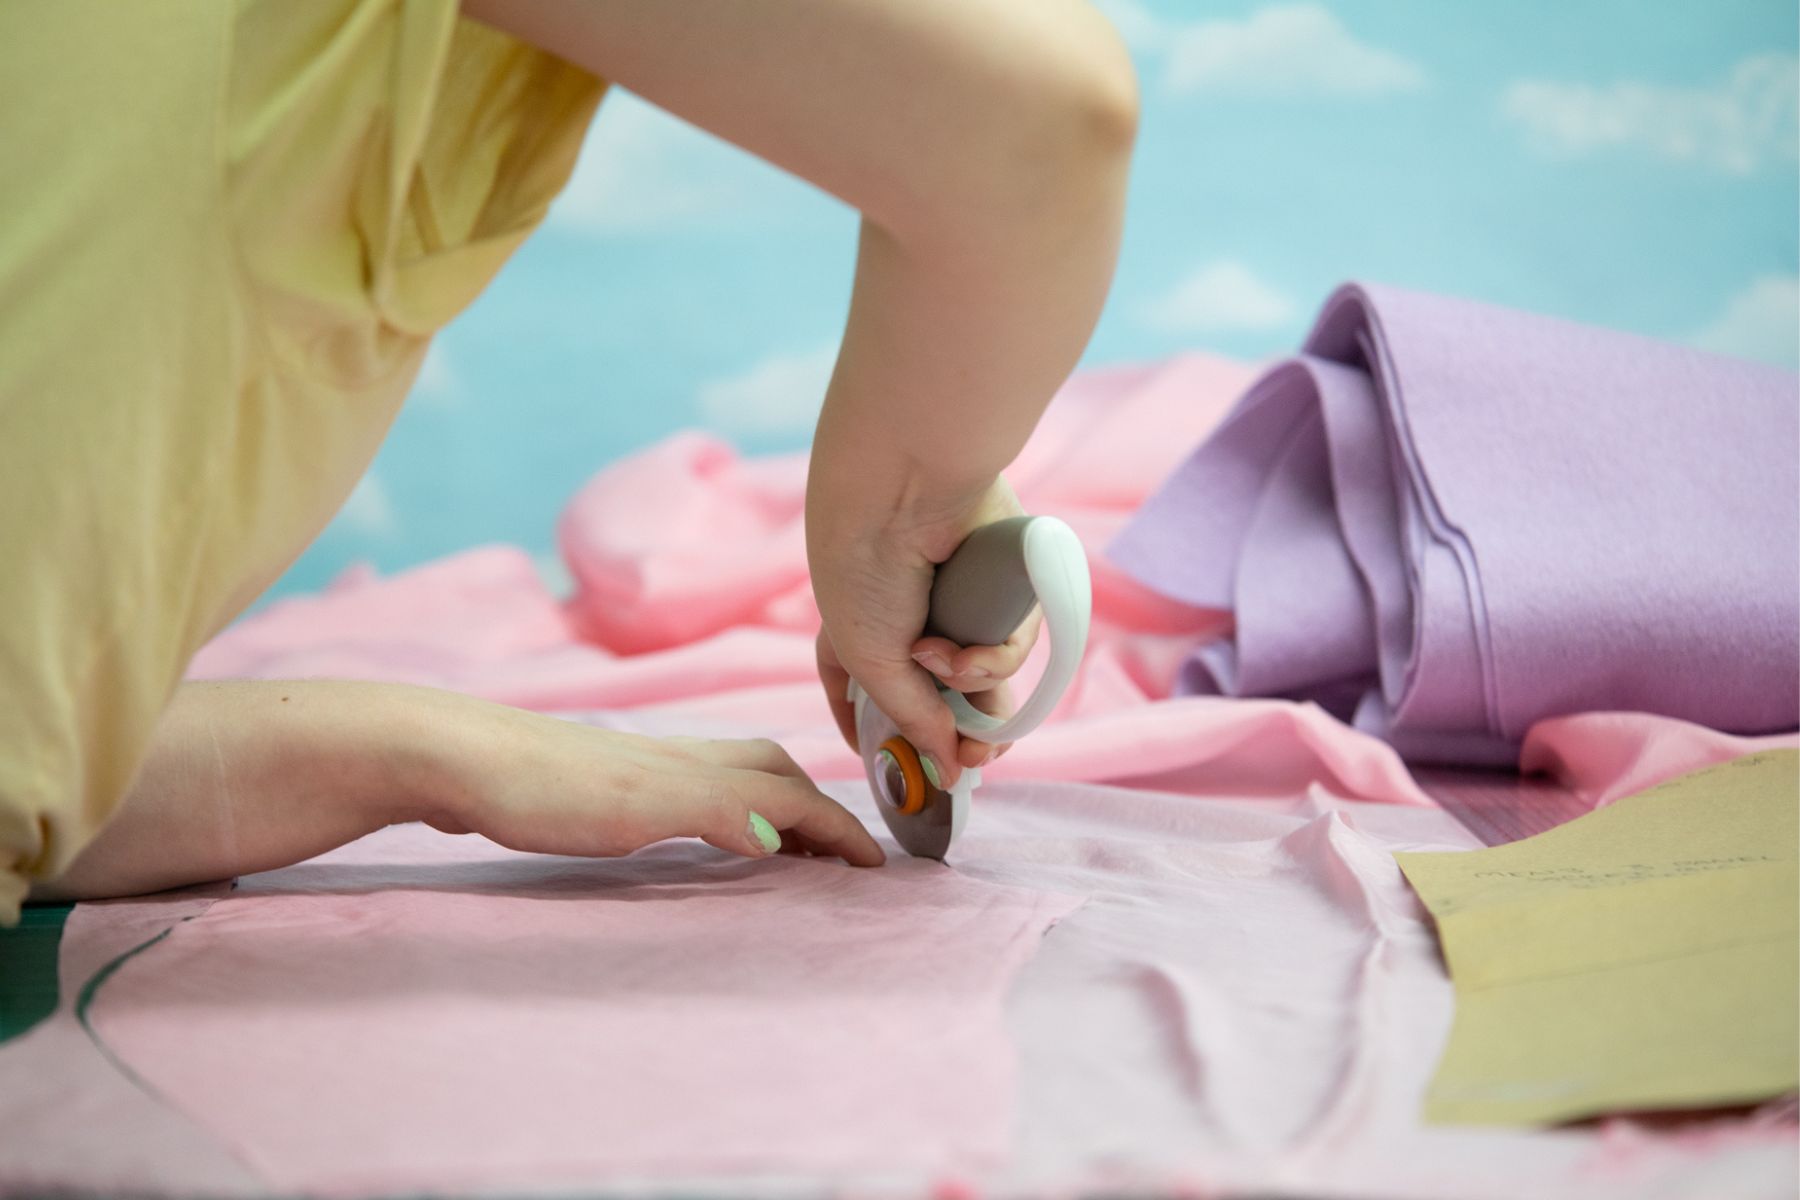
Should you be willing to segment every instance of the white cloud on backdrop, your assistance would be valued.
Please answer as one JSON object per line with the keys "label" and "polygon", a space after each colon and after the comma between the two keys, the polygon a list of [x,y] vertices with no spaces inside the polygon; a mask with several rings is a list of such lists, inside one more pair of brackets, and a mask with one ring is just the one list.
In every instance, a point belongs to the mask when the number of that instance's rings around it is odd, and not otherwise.
{"label": "white cloud on backdrop", "polygon": [[[1429,82],[1421,65],[1393,51],[1360,40],[1322,3],[1293,3],[1261,7],[1240,20],[1213,20],[1168,27],[1161,38],[1169,48],[1164,83],[1173,94],[1204,93],[1270,98],[1367,97],[1422,90]],[[1152,32],[1139,22],[1134,36],[1142,39]]]}
{"label": "white cloud on backdrop", "polygon": [[820,412],[837,354],[837,346],[833,344],[802,352],[772,355],[731,376],[712,380],[701,387],[698,398],[701,415],[709,426],[731,433],[775,435],[810,433]]}
{"label": "white cloud on backdrop", "polygon": [[750,154],[671,115],[621,88],[610,89],[588,134],[576,172],[550,209],[549,222],[566,230],[601,235],[641,233],[700,223],[734,223],[748,213],[763,215],[791,211],[796,203],[823,194]]}
{"label": "white cloud on backdrop", "polygon": [[1501,114],[1522,128],[1530,144],[1543,153],[1573,157],[1611,148],[1639,148],[1671,162],[1706,166],[1736,174],[1749,174],[1765,164],[1794,161],[1800,139],[1800,60],[1791,54],[1765,53],[1741,59],[1716,88],[1692,88],[1627,81],[1604,86],[1525,79],[1508,86],[1500,101]]}
{"label": "white cloud on backdrop", "polygon": [[372,538],[390,538],[399,532],[399,523],[388,492],[377,474],[370,470],[359,481],[337,514],[334,524],[353,533]]}
{"label": "white cloud on backdrop", "polygon": [[1690,339],[1697,346],[1715,352],[1762,360],[1791,368],[1800,365],[1800,276],[1761,276],[1730,299],[1721,313]]}
{"label": "white cloud on backdrop", "polygon": [[1165,292],[1151,298],[1141,309],[1142,318],[1149,327],[1169,333],[1210,333],[1266,331],[1281,328],[1294,319],[1297,309],[1292,300],[1239,262],[1220,260],[1201,266]]}

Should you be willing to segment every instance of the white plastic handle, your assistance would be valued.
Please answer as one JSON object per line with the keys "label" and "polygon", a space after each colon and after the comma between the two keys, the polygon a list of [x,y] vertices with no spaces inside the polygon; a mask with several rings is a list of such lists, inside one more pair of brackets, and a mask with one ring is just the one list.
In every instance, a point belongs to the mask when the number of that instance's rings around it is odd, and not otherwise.
{"label": "white plastic handle", "polygon": [[1016,741],[1035,729],[1053,710],[1074,677],[1085,650],[1091,618],[1092,600],[1091,580],[1085,551],[1071,528],[1059,519],[1034,516],[1021,539],[1026,571],[1043,612],[1045,629],[1050,639],[1050,660],[1037,687],[1010,718],[1002,719],[976,709],[961,692],[944,688],[941,693],[952,711],[959,733],[989,743]]}

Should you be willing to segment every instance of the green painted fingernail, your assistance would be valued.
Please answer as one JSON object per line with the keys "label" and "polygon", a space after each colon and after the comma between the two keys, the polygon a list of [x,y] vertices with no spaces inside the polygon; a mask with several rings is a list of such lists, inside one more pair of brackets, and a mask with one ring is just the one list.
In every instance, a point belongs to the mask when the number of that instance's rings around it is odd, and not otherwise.
{"label": "green painted fingernail", "polygon": [[753,812],[749,814],[748,831],[751,838],[759,844],[766,854],[775,854],[781,847],[781,838],[770,822],[758,813]]}
{"label": "green painted fingernail", "polygon": [[921,764],[925,775],[929,783],[934,787],[941,789],[943,786],[940,773],[932,757],[928,756],[921,756]]}

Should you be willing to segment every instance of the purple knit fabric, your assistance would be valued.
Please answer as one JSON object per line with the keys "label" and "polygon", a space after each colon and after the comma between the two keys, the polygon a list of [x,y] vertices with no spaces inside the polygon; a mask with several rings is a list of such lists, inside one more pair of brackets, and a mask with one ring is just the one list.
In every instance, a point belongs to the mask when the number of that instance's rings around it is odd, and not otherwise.
{"label": "purple knit fabric", "polygon": [[1540,717],[1603,708],[1655,712],[1738,733],[1778,732],[1800,725],[1800,380],[1786,371],[1472,301],[1349,284],[1328,299],[1300,355],[1268,371],[1110,546],[1110,557],[1146,584],[1187,603],[1235,610],[1235,637],[1200,648],[1183,673],[1184,691],[1314,699],[1418,760],[1512,764],[1523,733]]}

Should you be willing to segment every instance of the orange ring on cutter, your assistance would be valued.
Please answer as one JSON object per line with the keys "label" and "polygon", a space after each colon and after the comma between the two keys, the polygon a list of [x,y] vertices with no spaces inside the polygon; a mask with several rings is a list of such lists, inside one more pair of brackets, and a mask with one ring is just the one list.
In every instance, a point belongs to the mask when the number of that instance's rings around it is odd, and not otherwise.
{"label": "orange ring on cutter", "polygon": [[926,782],[922,767],[916,750],[904,736],[894,735],[881,744],[880,749],[891,753],[901,768],[906,788],[906,794],[898,810],[902,815],[913,815],[924,810],[926,797]]}

